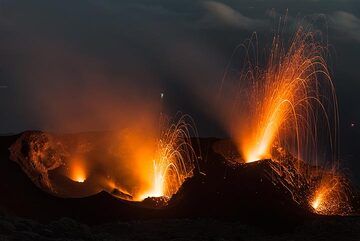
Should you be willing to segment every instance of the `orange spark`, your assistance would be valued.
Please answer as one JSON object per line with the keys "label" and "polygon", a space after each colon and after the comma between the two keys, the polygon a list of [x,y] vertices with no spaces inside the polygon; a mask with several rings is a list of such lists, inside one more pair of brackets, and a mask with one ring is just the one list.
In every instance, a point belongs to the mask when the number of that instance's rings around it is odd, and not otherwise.
{"label": "orange spark", "polygon": [[184,115],[176,122],[169,125],[168,120],[161,120],[162,130],[158,140],[156,154],[153,160],[152,179],[151,188],[140,195],[140,199],[143,199],[147,197],[157,197],[164,196],[170,198],[180,187],[187,177],[189,177],[193,174],[193,170],[195,166],[196,159],[196,155],[192,147],[190,137],[190,131],[194,130],[192,126],[188,124],[186,120],[189,116]]}
{"label": "orange spark", "polygon": [[[264,159],[271,159],[279,165],[274,165],[274,171],[283,174],[286,178],[285,182],[295,190],[293,197],[299,204],[303,198],[299,187],[308,186],[312,191],[308,202],[316,212],[330,214],[348,212],[348,208],[346,186],[337,173],[337,168],[333,168],[338,160],[338,124],[339,118],[337,100],[335,90],[326,61],[328,52],[327,45],[323,44],[323,37],[319,31],[313,31],[299,27],[288,44],[284,43],[279,35],[274,36],[269,53],[264,59],[265,65],[260,67],[257,49],[256,34],[246,43],[236,48],[232,57],[241,49],[245,52],[240,71],[240,78],[236,83],[239,88],[232,88],[231,82],[228,88],[230,99],[222,97],[226,77],[231,66],[229,64],[222,80],[219,95],[225,102],[227,108],[225,114],[225,122],[241,156],[245,162],[252,162]],[[285,156],[274,150],[286,149]],[[332,167],[332,171],[324,171]]]}
{"label": "orange spark", "polygon": [[278,35],[274,38],[269,56],[264,67],[258,66],[257,59],[253,61],[250,56],[252,43],[245,47],[247,56],[240,73],[240,92],[236,93],[235,102],[229,120],[229,127],[239,151],[246,162],[251,162],[272,157],[271,152],[273,144],[276,142],[290,150],[296,155],[298,159],[318,160],[319,144],[324,144],[334,149],[336,136],[338,116],[336,96],[334,88],[325,59],[326,48],[319,43],[315,33],[305,31],[300,28],[295,35],[287,48]]}
{"label": "orange spark", "polygon": [[349,187],[348,187],[346,179],[341,176],[342,175],[337,174],[335,170],[328,172],[324,171],[323,176],[318,184],[315,188],[313,193],[309,199],[309,203],[313,208],[315,212],[319,214],[330,215],[346,215],[347,213],[351,213],[351,205],[349,204],[348,197],[351,196]]}

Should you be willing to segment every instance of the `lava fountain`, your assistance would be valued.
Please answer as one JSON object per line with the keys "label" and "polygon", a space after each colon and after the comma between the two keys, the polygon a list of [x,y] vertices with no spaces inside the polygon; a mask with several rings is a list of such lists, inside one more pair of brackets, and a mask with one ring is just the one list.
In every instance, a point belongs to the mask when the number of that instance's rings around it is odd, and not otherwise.
{"label": "lava fountain", "polygon": [[[282,42],[279,35],[273,38],[272,46],[264,67],[258,66],[258,57],[251,58],[251,47],[255,44],[242,45],[246,51],[246,59],[241,68],[239,97],[235,98],[236,102],[231,112],[230,129],[239,151],[246,162],[253,162],[258,160],[272,157],[271,153],[272,147],[275,142],[289,150],[299,159],[307,160],[317,165],[319,160],[335,160],[337,134],[338,116],[337,103],[335,91],[327,65],[325,56],[328,51],[318,40],[319,34],[299,28],[288,45]],[[321,157],[318,153],[324,153],[323,145],[330,147],[331,153]]]}
{"label": "lava fountain", "polygon": [[[239,77],[236,81],[237,87],[229,106],[227,125],[232,137],[243,160],[248,163],[263,159],[271,159],[280,165],[282,172],[295,173],[299,178],[294,179],[289,176],[290,181],[295,190],[299,190],[303,187],[309,187],[307,194],[300,199],[308,198],[308,203],[317,213],[326,214],[343,214],[349,210],[347,188],[338,168],[338,109],[336,93],[327,62],[329,52],[320,32],[311,30],[309,25],[309,29],[299,26],[288,43],[282,41],[280,34],[276,34],[272,41],[270,51],[265,53],[264,66],[259,65],[259,58],[257,50],[257,38],[256,34],[242,45],[238,46],[234,52],[233,57],[240,49],[245,51],[241,65]],[[273,150],[284,148],[294,157],[286,161],[282,160]],[[220,95],[225,87],[225,79],[228,74],[230,63],[221,84]],[[297,202],[302,202],[298,197]]]}
{"label": "lava fountain", "polygon": [[160,124],[161,128],[153,161],[153,166],[151,175],[152,177],[151,189],[146,191],[142,194],[140,200],[149,197],[163,197],[170,198],[180,187],[187,177],[193,176],[193,172],[197,162],[197,156],[192,146],[191,139],[191,133],[193,133],[197,136],[191,117],[187,115],[183,115],[176,122],[171,122],[168,118],[161,116]]}

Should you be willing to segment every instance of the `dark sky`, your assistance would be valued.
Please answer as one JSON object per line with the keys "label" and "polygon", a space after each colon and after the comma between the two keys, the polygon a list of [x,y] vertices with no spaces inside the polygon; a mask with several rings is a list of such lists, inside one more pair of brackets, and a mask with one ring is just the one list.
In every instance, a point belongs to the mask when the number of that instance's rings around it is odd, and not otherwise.
{"label": "dark sky", "polygon": [[[349,160],[349,168],[359,168],[359,160],[360,94],[359,66],[360,46],[360,2],[356,0],[234,0],[224,1],[120,0],[85,0],[81,1],[65,0],[60,1],[42,0],[0,0],[0,92],[1,120],[0,133],[19,132],[28,129],[65,129],[70,126],[86,130],[111,128],[113,115],[138,115],[135,110],[127,110],[125,106],[148,109],[155,105],[140,105],[144,102],[149,103],[160,97],[160,91],[165,93],[164,104],[169,112],[181,111],[193,115],[201,136],[220,136],[224,134],[208,112],[204,98],[209,98],[217,85],[234,48],[256,31],[260,40],[265,42],[270,38],[277,19],[288,11],[288,25],[293,25],[305,18],[318,25],[333,46],[332,57],[332,69],[339,102],[342,159]],[[67,124],[54,121],[60,119]]]}

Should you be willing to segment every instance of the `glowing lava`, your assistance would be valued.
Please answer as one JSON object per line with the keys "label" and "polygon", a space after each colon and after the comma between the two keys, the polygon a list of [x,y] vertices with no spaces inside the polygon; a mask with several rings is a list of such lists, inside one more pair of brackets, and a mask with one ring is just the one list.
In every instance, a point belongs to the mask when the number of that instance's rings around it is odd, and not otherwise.
{"label": "glowing lava", "polygon": [[185,180],[187,178],[193,175],[193,169],[195,168],[196,160],[196,155],[191,143],[191,139],[190,132],[196,130],[185,120],[189,119],[189,116],[183,115],[177,122],[170,124],[165,118],[161,120],[161,125],[162,129],[158,140],[156,152],[153,162],[153,167],[151,175],[152,177],[152,182],[150,190],[141,195],[141,199],[149,197],[158,197],[163,196],[169,198],[176,192]]}
{"label": "glowing lava", "polygon": [[325,174],[321,179],[319,184],[315,188],[314,194],[310,197],[309,201],[310,205],[314,208],[315,212],[319,214],[332,215],[345,215],[352,212],[352,209],[348,199],[352,195],[346,179],[339,175],[334,171],[329,172]]}
{"label": "glowing lava", "polygon": [[311,205],[315,210],[317,212],[321,213],[322,210],[326,210],[324,203],[326,199],[326,194],[331,191],[330,190],[325,188],[319,188],[319,189],[316,193],[312,201],[311,200]]}
{"label": "glowing lava", "polygon": [[[274,172],[278,172],[285,178],[284,182],[291,186],[296,202],[301,203],[305,197],[317,213],[326,214],[342,214],[349,211],[345,183],[338,173],[338,124],[339,118],[337,100],[335,90],[326,61],[329,51],[323,37],[319,31],[312,31],[309,25],[308,28],[299,27],[288,43],[283,42],[279,34],[274,36],[270,50],[261,57],[257,51],[257,38],[256,34],[246,42],[236,48],[232,57],[240,50],[244,50],[241,61],[239,75],[236,75],[236,88],[230,83],[226,83],[225,79],[231,66],[229,64],[222,80],[220,89],[220,96],[226,105],[225,122],[243,160],[248,163],[264,159],[271,159],[275,163]],[[277,155],[275,150],[285,149],[290,155]],[[309,189],[310,197],[303,195],[302,187]],[[223,89],[227,89],[227,95],[221,95]],[[260,60],[264,62],[263,66],[259,65]]]}
{"label": "glowing lava", "polygon": [[257,57],[252,60],[250,53],[257,51],[250,48],[256,44],[245,46],[247,56],[241,69],[240,84],[240,90],[237,94],[230,118],[230,131],[245,162],[252,162],[262,159],[271,158],[271,150],[275,141],[281,146],[286,148],[295,154],[297,158],[316,161],[329,158],[318,158],[317,154],[322,152],[318,146],[329,146],[333,148],[335,144],[338,117],[336,95],[325,59],[326,48],[317,40],[318,36],[314,33],[300,28],[293,37],[291,42],[287,45],[282,42],[280,36],[274,37],[270,53],[263,67],[259,66]]}
{"label": "glowing lava", "polygon": [[314,195],[310,201],[310,205],[313,207],[316,212],[321,213],[325,212],[330,207],[327,207],[330,201],[330,197],[333,190],[332,189],[336,188],[336,185],[333,186],[335,187],[332,187],[328,184],[321,184],[316,190]]}
{"label": "glowing lava", "polygon": [[87,177],[85,168],[84,164],[82,160],[76,160],[72,161],[70,168],[69,178],[74,181],[81,183],[85,182],[85,181]]}

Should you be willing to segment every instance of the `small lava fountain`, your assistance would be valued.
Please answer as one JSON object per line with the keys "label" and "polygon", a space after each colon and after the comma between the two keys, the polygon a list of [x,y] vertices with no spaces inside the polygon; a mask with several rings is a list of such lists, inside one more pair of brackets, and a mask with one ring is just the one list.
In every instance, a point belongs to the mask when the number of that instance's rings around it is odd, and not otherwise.
{"label": "small lava fountain", "polygon": [[314,211],[319,214],[330,215],[344,215],[352,213],[352,208],[349,204],[352,193],[348,181],[345,177],[341,175],[336,170],[332,172],[323,171],[323,176],[318,183],[314,185],[313,189],[312,194],[309,199],[310,204]]}
{"label": "small lava fountain", "polygon": [[[157,143],[156,152],[154,156],[152,174],[151,172],[152,180],[151,189],[142,194],[140,200],[149,197],[161,197],[170,198],[180,187],[185,180],[187,178],[193,175],[193,171],[197,162],[197,156],[192,146],[191,137],[192,132],[196,133],[196,129],[189,123],[193,123],[192,119],[187,115],[182,115],[176,122],[172,123],[166,118],[162,116],[160,121],[161,125],[160,135]],[[186,120],[192,120],[189,122]]]}

